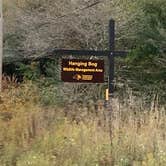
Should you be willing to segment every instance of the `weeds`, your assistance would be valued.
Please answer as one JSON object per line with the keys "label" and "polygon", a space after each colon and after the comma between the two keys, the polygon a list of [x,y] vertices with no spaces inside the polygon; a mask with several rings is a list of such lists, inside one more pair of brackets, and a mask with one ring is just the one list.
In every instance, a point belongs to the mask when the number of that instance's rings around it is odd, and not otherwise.
{"label": "weeds", "polygon": [[0,102],[0,165],[5,166],[89,166],[130,166],[149,166],[166,165],[166,132],[166,126],[165,119],[166,115],[165,108],[159,106],[155,96],[151,107],[147,107],[143,104],[143,101],[131,96],[121,103],[118,98],[114,98],[111,103],[112,109],[110,126],[110,109],[103,108],[103,102],[99,101],[95,103],[89,100],[89,103],[75,103],[62,108],[55,106],[50,107],[41,105],[39,89],[30,82],[16,87],[5,89],[1,95]]}

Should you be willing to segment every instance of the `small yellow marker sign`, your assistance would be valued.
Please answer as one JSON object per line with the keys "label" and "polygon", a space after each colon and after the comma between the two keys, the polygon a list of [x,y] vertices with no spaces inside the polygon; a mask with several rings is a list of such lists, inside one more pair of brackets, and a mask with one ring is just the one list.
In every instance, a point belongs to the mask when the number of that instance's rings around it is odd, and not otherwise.
{"label": "small yellow marker sign", "polygon": [[106,101],[110,100],[109,99],[109,89],[106,89],[105,98]]}

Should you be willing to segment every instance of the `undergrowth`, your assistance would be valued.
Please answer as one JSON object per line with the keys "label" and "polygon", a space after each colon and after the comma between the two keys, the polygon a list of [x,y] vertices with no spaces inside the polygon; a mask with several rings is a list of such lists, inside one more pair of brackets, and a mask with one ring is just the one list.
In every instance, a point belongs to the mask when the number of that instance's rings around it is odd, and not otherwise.
{"label": "undergrowth", "polygon": [[144,101],[139,100],[133,96],[131,96],[122,102],[118,98],[114,98],[108,108],[104,107],[101,101],[95,102],[91,101],[87,104],[74,103],[60,108],[56,105],[48,106],[43,106],[39,90],[35,85],[30,82],[16,86],[7,87],[1,94],[0,99],[0,166],[112,166],[165,166],[166,164],[166,126],[165,119],[166,115],[165,108],[158,105],[156,101],[152,101],[151,107],[145,107],[142,103]]}

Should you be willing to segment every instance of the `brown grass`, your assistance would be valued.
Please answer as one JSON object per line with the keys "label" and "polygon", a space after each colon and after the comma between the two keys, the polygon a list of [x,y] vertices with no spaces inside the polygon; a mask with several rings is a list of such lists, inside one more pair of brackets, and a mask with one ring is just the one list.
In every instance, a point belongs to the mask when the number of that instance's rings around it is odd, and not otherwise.
{"label": "brown grass", "polygon": [[38,88],[31,83],[23,84],[16,88],[6,88],[1,95],[0,102],[0,159],[0,165],[6,166],[9,165],[26,166],[24,165],[39,166],[37,165],[50,166],[54,165],[57,166],[71,166],[75,165],[84,166],[115,166],[125,166],[129,165],[134,166],[162,166],[166,165],[166,126],[165,119],[166,115],[165,108],[158,105],[156,99],[152,102],[151,107],[146,107],[143,101],[132,96],[122,103],[118,98],[114,98],[111,102],[108,108],[104,108],[101,101],[97,103],[92,101],[87,104],[79,105],[76,103],[64,108],[57,108],[57,106],[48,107],[42,107],[40,101],[40,97],[38,92]]}

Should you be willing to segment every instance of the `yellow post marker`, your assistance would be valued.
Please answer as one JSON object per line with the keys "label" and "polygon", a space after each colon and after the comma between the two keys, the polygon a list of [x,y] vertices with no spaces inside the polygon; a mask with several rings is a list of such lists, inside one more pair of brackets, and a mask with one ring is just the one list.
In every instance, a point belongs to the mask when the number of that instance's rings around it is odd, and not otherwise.
{"label": "yellow post marker", "polygon": [[106,89],[105,98],[106,101],[110,100],[109,99],[109,89]]}

